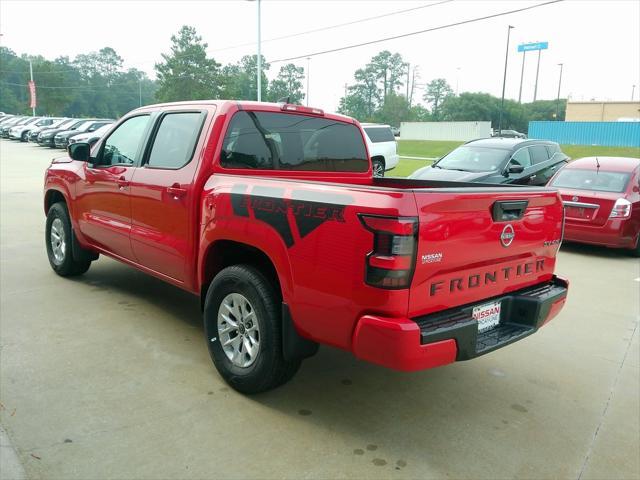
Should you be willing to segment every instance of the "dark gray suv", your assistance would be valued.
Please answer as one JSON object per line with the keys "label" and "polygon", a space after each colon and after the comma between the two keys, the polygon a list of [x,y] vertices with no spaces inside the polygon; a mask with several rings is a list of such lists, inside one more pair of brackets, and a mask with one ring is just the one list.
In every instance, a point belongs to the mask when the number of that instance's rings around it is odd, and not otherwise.
{"label": "dark gray suv", "polygon": [[503,138],[488,138],[470,141],[460,146],[431,165],[419,169],[409,176],[413,179],[487,183],[503,183],[533,185],[545,185],[557,171],[571,159],[561,151],[557,143],[544,140],[530,140]]}

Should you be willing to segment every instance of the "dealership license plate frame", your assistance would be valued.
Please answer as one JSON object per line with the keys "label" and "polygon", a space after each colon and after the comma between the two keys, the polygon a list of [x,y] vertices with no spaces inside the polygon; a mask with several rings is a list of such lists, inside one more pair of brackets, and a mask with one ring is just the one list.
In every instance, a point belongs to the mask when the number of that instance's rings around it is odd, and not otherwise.
{"label": "dealership license plate frame", "polygon": [[[477,321],[478,327],[478,333],[484,333],[495,328],[500,324],[501,316],[501,301],[495,301],[473,307],[472,314],[473,319]],[[485,312],[493,312],[488,314],[482,315]]]}

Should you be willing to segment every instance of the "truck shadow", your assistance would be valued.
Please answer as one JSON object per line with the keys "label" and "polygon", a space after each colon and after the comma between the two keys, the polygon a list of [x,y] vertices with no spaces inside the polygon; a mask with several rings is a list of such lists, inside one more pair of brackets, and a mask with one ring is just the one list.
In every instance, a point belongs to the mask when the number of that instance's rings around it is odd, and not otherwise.
{"label": "truck shadow", "polygon": [[[304,361],[300,370],[290,382],[272,391],[248,397],[236,393],[223,383],[209,362],[204,341],[202,351],[203,370],[210,369],[194,386],[196,390],[213,390],[211,399],[214,403],[206,409],[252,402],[256,408],[243,407],[236,411],[250,424],[255,421],[257,432],[264,428],[257,425],[265,418],[261,412],[265,408],[273,411],[280,424],[272,433],[276,436],[280,430],[306,431],[325,447],[327,442],[335,443],[336,453],[351,456],[354,462],[410,472],[415,477],[425,468],[443,473],[450,471],[452,463],[459,461],[460,449],[470,449],[470,443],[491,435],[514,435],[513,427],[528,421],[526,392],[517,392],[505,374],[496,369],[489,369],[487,361],[465,362],[422,372],[408,373],[394,371],[356,360],[351,353],[328,347],[321,347],[317,355]],[[153,322],[184,323],[191,327],[202,328],[199,298],[129,267],[110,260],[101,260],[84,276],[73,281],[87,285],[87,289],[114,295],[114,303],[127,302],[150,305],[167,313],[164,318],[152,318]]]}

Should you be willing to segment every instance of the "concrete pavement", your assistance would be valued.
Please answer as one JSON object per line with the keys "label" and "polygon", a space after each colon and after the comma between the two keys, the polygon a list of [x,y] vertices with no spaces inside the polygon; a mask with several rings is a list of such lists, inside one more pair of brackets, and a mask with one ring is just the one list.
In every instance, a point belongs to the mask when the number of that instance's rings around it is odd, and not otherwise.
{"label": "concrete pavement", "polygon": [[397,373],[358,361],[349,354],[326,347],[305,363],[293,381],[278,390],[252,397],[239,395],[225,385],[211,364],[203,337],[198,299],[108,258],[99,259],[84,276],[71,280],[59,278],[49,269],[44,248],[43,173],[50,159],[61,152],[0,139],[0,420],[29,478],[57,479],[276,478],[508,478],[639,479],[640,424],[638,323],[640,311],[640,261],[620,252],[580,246],[563,246],[557,272],[571,280],[571,293],[565,310],[538,334],[479,359],[414,374]]}

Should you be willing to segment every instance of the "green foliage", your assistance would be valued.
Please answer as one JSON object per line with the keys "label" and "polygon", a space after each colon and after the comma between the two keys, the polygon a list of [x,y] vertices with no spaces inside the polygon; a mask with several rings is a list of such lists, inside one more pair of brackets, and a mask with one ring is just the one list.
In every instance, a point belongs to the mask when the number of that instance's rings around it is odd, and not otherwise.
{"label": "green foliage", "polygon": [[123,60],[111,47],[105,47],[99,51],[79,55],[72,61],[67,57],[59,57],[52,61],[39,56],[18,56],[7,47],[0,47],[0,110],[20,114],[31,114],[28,104],[29,59],[33,62],[34,78],[37,88],[37,114],[56,116],[91,116],[116,118],[140,105],[140,92],[143,104],[151,103],[155,89],[155,82],[148,79],[145,73],[134,69],[123,71],[122,66]]}
{"label": "green foliage", "polygon": [[303,81],[305,77],[304,69],[293,64],[289,63],[281,67],[277,78],[270,83],[268,97],[269,101],[276,102],[281,98],[290,97],[290,103],[300,104],[306,95],[303,92]]}
{"label": "green foliage", "polygon": [[[469,92],[454,96],[448,96],[442,104],[440,120],[449,121],[491,121],[494,129],[498,127],[500,108],[500,98],[484,93],[473,93]],[[556,106],[556,101],[543,100],[525,104],[520,104],[512,100],[505,100],[502,129],[514,129],[524,133],[528,132],[528,122],[535,120],[555,120]],[[565,119],[566,99],[560,99],[560,121]]]}
{"label": "green foliage", "polygon": [[445,100],[453,95],[453,91],[445,79],[441,78],[437,78],[428,83],[423,98],[426,102],[432,106],[431,113],[434,120],[440,120],[440,107]]}
{"label": "green foliage", "polygon": [[[64,56],[51,61],[39,56],[20,56],[6,47],[0,47],[0,110],[13,113],[26,114],[31,113],[28,104],[29,59],[33,62],[38,101],[37,114],[48,115],[118,117],[138,106],[156,102],[222,98],[246,100],[257,100],[257,55],[243,56],[238,63],[222,66],[206,54],[207,45],[192,26],[183,26],[171,39],[171,51],[162,55],[162,61],[155,65],[157,81],[150,80],[144,72],[136,69],[123,70],[123,60],[113,48],[105,47],[98,51],[80,54],[72,60]],[[283,65],[271,86],[266,74],[270,66],[262,56],[261,94],[264,101],[290,96],[293,103],[301,103],[303,99],[304,70],[292,64]]]}
{"label": "green foliage", "polygon": [[198,36],[195,28],[184,25],[177,34],[171,37],[172,45],[170,54],[162,54],[163,61],[155,65],[158,80],[158,89],[155,95],[157,99],[162,102],[219,98],[220,88],[219,80],[220,74],[219,69],[220,65],[213,59],[208,58],[206,53],[207,43],[202,42],[202,37]]}

